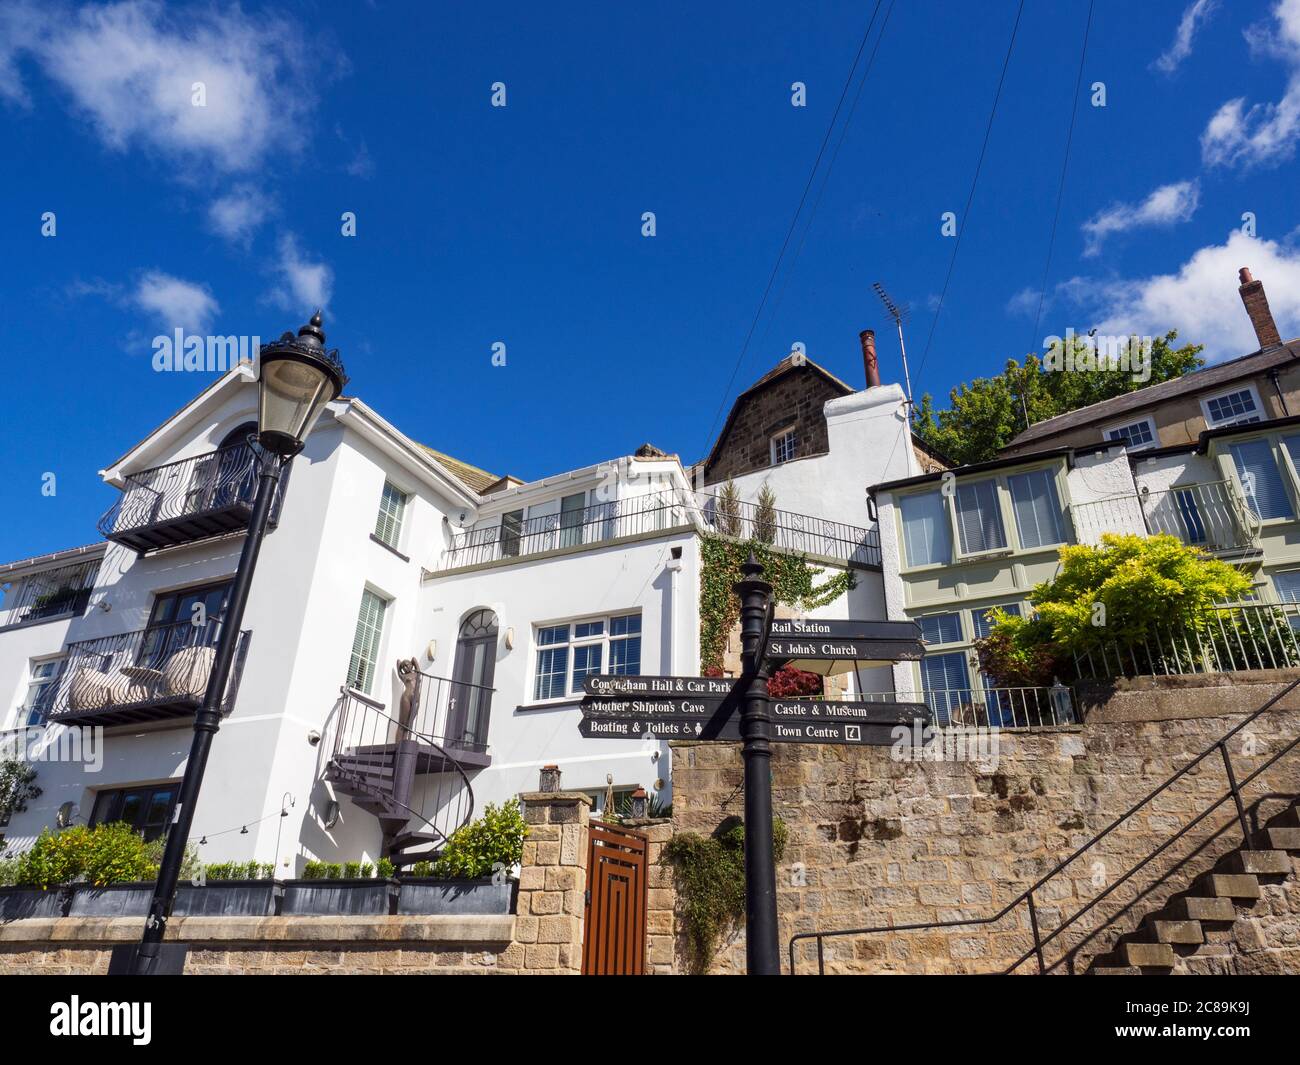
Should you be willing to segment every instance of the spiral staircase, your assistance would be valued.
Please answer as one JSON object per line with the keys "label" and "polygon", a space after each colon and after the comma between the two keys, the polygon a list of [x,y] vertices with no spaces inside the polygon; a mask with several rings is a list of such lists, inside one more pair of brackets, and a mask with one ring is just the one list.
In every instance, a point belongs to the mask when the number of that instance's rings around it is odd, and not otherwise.
{"label": "spiral staircase", "polygon": [[[382,854],[399,870],[436,857],[451,836],[473,818],[474,798],[469,773],[490,763],[484,744],[461,732],[449,737],[444,724],[454,715],[456,700],[481,697],[473,685],[455,684],[444,679],[422,674],[418,689],[427,700],[404,711],[400,720],[346,686],[342,688],[334,725],[333,746],[323,774],[338,794],[348,796],[354,805],[377,818],[382,832]],[[434,732],[440,717],[445,728]]]}

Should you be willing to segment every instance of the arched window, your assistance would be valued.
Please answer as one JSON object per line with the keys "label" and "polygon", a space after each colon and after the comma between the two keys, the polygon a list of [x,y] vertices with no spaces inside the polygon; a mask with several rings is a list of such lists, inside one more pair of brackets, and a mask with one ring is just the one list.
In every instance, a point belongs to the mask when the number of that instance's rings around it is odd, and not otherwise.
{"label": "arched window", "polygon": [[220,509],[232,506],[251,506],[255,497],[257,481],[257,465],[252,450],[248,445],[249,436],[257,432],[257,422],[250,421],[241,424],[230,431],[221,440],[215,460],[209,468],[209,495],[213,509]]}
{"label": "arched window", "polygon": [[498,619],[491,609],[479,609],[466,617],[460,627],[453,667],[452,684],[448,709],[446,739],[449,746],[483,752],[486,747],[498,638]]}

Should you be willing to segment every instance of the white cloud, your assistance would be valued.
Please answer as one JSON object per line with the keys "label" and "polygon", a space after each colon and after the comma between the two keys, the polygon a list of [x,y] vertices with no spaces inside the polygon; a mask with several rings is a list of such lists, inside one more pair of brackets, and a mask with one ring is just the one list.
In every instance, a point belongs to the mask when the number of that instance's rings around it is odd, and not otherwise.
{"label": "white cloud", "polygon": [[294,234],[283,234],[279,241],[276,269],[280,276],[280,283],[270,294],[272,301],[284,310],[306,312],[325,307],[329,304],[332,290],[333,272],[326,263],[310,260],[303,255]]}
{"label": "white cloud", "polygon": [[132,296],[132,302],[139,308],[154,315],[160,324],[169,332],[177,328],[196,334],[207,335],[212,320],[219,309],[218,303],[206,286],[183,280],[160,271],[149,271],[142,276]]}
{"label": "white cloud", "polygon": [[257,186],[250,184],[240,184],[211,203],[208,210],[208,222],[213,231],[233,242],[247,244],[253,234],[266,218],[270,210],[270,203],[267,197]]}
{"label": "white cloud", "polygon": [[1172,74],[1191,53],[1196,33],[1217,8],[1217,0],[1194,0],[1183,12],[1175,36],[1168,49],[1152,63],[1155,68],[1167,74]]}
{"label": "white cloud", "polygon": [[1175,273],[1123,280],[1075,277],[1057,287],[1057,293],[1079,305],[1102,334],[1156,336],[1177,328],[1181,341],[1205,344],[1207,358],[1218,360],[1248,354],[1260,346],[1238,294],[1238,269],[1247,266],[1264,285],[1274,317],[1284,338],[1295,337],[1300,330],[1300,248],[1251,237],[1235,229],[1223,244],[1204,247],[1195,252]]}
{"label": "white cloud", "polygon": [[1199,205],[1199,182],[1185,181],[1159,187],[1139,204],[1116,203],[1111,205],[1083,224],[1082,228],[1086,238],[1084,257],[1096,256],[1108,236],[1142,226],[1168,226],[1189,220]]}
{"label": "white cloud", "polygon": [[[26,99],[13,56],[25,52],[60,87],[108,147],[119,151],[138,145],[171,157],[181,169],[177,175],[192,178],[212,170],[221,173],[245,172],[266,164],[266,154],[293,148],[301,142],[302,117],[313,105],[312,81],[320,56],[291,22],[282,18],[246,15],[237,5],[223,12],[200,8],[174,12],[155,0],[134,0],[77,8],[19,0],[8,8],[0,29],[9,43],[0,47],[0,92],[12,99]],[[204,106],[195,106],[195,83],[203,83]]]}
{"label": "white cloud", "polygon": [[1286,87],[1279,101],[1248,105],[1244,96],[1224,102],[1211,118],[1201,136],[1202,159],[1207,165],[1249,167],[1279,164],[1291,158],[1300,139],[1300,0],[1279,0],[1273,12],[1274,25],[1253,27],[1245,33],[1255,52],[1282,60],[1289,68]]}

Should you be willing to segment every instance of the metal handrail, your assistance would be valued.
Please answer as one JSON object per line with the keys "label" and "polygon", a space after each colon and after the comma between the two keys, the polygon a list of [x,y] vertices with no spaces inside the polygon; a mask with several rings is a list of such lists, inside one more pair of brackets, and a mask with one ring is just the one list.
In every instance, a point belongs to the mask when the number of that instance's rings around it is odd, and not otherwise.
{"label": "metal handrail", "polygon": [[[473,818],[474,796],[469,777],[452,752],[445,749],[433,736],[410,727],[359,696],[345,684],[340,688],[341,698],[331,757],[335,774],[350,777],[354,783],[392,802],[445,840]],[[385,789],[364,779],[365,773],[341,763],[340,759],[366,759],[368,751],[384,751],[383,759],[371,760],[371,766],[387,765],[387,750],[393,748],[390,786]],[[413,779],[416,772],[415,760],[420,753],[441,758],[433,787],[421,788],[418,805],[412,805]],[[443,779],[450,772],[451,780]]]}
{"label": "metal handrail", "polygon": [[[790,973],[796,972],[796,943],[813,938],[817,943],[818,973],[825,973],[824,939],[848,936],[982,926],[997,923],[1022,904],[1027,905],[1034,945],[1002,972],[1011,973],[1031,957],[1037,960],[1039,974],[1044,975],[1053,970],[1113,921],[1113,916],[1091,931],[1085,939],[1049,966],[1045,963],[1043,949],[1120,886],[1230,799],[1234,800],[1244,848],[1253,849],[1252,837],[1241,795],[1243,789],[1300,743],[1300,734],[1241,781],[1236,780],[1227,746],[1228,741],[1298,687],[1299,678],[1288,684],[1197,756],[1078,848],[992,916],[953,921],[916,923],[904,925],[799,933],[791,937],[789,944]],[[1050,880],[1216,751],[1222,756],[1228,780],[1228,789],[1214,802],[1046,936],[1040,931],[1034,894]]]}
{"label": "metal handrail", "polygon": [[894,701],[923,702],[934,711],[934,724],[938,727],[957,727],[999,729],[1052,728],[1080,723],[1080,716],[1075,707],[1072,692],[1064,686],[1057,688],[1045,687],[973,686],[961,688],[923,688],[918,692],[867,692],[857,695],[846,693],[842,698],[870,701]]}

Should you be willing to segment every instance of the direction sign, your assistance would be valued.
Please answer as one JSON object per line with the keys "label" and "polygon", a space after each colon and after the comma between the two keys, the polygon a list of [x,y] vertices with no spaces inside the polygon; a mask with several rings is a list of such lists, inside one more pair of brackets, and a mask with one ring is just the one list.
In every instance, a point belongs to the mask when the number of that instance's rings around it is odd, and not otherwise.
{"label": "direction sign", "polygon": [[[741,742],[742,738],[739,716],[729,715],[708,720],[652,719],[621,717],[612,719],[583,717],[579,725],[581,735],[590,738],[643,739],[649,734],[657,740],[683,739]],[[897,740],[897,729],[911,729],[912,719],[892,723],[854,722],[821,718],[798,718],[788,717],[772,721],[771,739],[777,742],[883,746],[892,746]]]}
{"label": "direction sign", "polygon": [[920,628],[916,622],[801,619],[773,620],[766,651],[768,659],[786,662],[798,669],[826,676],[844,674],[857,668],[880,666],[899,661],[920,660],[924,650]]}
{"label": "direction sign", "polygon": [[724,697],[731,693],[735,683],[735,678],[620,675],[588,675],[584,680],[584,693],[588,696],[627,696],[638,695],[671,697],[683,695]]}
{"label": "direction sign", "polygon": [[[674,717],[686,719],[709,718],[719,711],[730,697],[711,696],[684,696],[667,698],[634,696],[625,698],[585,697],[580,704],[585,715],[592,717]],[[738,704],[738,698],[732,702]]]}
{"label": "direction sign", "polygon": [[922,640],[920,625],[914,621],[881,621],[825,619],[773,619],[770,635],[775,638],[822,640],[894,641],[915,642]]}

